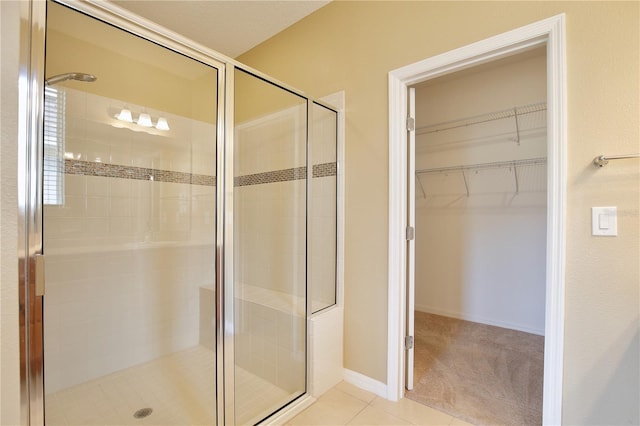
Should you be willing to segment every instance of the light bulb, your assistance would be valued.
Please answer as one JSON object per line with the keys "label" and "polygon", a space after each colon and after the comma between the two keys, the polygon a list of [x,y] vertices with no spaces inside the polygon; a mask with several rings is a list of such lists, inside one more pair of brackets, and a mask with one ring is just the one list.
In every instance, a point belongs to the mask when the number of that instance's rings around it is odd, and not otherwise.
{"label": "light bulb", "polygon": [[130,110],[124,107],[116,117],[119,120],[131,123],[132,122],[133,122],[132,114]]}
{"label": "light bulb", "polygon": [[167,121],[166,118],[162,117],[159,117],[157,122],[155,128],[160,130],[164,130],[166,131],[170,129]]}
{"label": "light bulb", "polygon": [[137,120],[137,124],[143,127],[153,127],[153,126],[150,115],[147,113],[141,113]]}

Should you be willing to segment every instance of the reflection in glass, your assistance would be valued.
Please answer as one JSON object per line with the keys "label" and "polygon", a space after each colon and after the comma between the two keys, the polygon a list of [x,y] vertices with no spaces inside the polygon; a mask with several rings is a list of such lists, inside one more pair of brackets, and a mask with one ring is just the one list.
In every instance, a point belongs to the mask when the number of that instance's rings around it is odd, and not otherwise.
{"label": "reflection in glass", "polygon": [[[45,403],[46,424],[137,424],[143,408],[152,408],[147,420],[154,424],[215,424],[214,269],[217,70],[54,3],[47,3],[46,74],[50,76],[79,70],[98,76],[95,82],[68,80],[49,84],[44,128],[48,128],[45,161],[51,168],[44,212],[44,251],[47,257],[47,290],[44,300]],[[135,123],[137,116],[155,124],[163,116],[168,128],[142,127]]]}
{"label": "reflection in glass", "polygon": [[307,103],[305,99],[236,68],[235,77],[234,207],[234,256],[235,408],[236,424],[254,424],[305,392],[306,384],[306,128]]}
{"label": "reflection in glass", "polygon": [[311,125],[312,143],[309,150],[309,161],[312,166],[312,175],[309,187],[310,205],[309,217],[310,221],[310,234],[309,238],[310,252],[310,282],[311,312],[315,313],[336,303],[336,258],[337,170],[337,112],[316,103],[312,103],[312,121]]}

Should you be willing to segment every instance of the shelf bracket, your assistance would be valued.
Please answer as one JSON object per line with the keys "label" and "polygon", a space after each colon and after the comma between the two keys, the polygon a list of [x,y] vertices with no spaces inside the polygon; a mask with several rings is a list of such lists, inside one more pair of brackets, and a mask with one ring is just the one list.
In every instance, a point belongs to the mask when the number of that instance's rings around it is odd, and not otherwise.
{"label": "shelf bracket", "polygon": [[466,192],[466,196],[469,197],[469,189],[466,174],[464,169],[463,168],[462,173],[463,179],[465,187]]}
{"label": "shelf bracket", "polygon": [[517,170],[517,166],[515,161],[513,161],[513,166],[515,182],[516,189],[515,193],[518,194],[519,192],[519,184]]}
{"label": "shelf bracket", "polygon": [[515,123],[516,133],[516,142],[519,147],[520,145],[520,138],[519,129],[518,114],[517,109],[515,106],[513,109]]}
{"label": "shelf bracket", "polygon": [[417,181],[421,191],[424,199],[426,199],[426,193],[424,189],[423,185],[419,177],[419,174],[416,174],[415,179],[416,177],[416,181]]}

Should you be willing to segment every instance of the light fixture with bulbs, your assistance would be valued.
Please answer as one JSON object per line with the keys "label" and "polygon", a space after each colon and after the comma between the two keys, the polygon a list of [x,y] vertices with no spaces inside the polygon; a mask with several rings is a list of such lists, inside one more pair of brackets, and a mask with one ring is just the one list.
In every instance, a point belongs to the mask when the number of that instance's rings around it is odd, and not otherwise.
{"label": "light fixture with bulbs", "polygon": [[115,118],[121,121],[129,123],[134,123],[142,127],[150,128],[154,127],[159,130],[166,131],[170,130],[170,128],[167,119],[164,117],[159,117],[157,121],[154,126],[152,118],[150,114],[145,112],[140,113],[138,117],[134,119],[132,112],[125,106],[119,113],[115,115]]}
{"label": "light fixture with bulbs", "polygon": [[167,131],[170,129],[166,118],[162,117],[159,117],[157,122],[155,126],[155,128],[159,130],[163,130]]}
{"label": "light fixture with bulbs", "polygon": [[152,123],[150,115],[147,113],[141,113],[138,118],[137,120],[137,124],[144,127],[153,127],[153,123]]}
{"label": "light fixture with bulbs", "polygon": [[130,110],[125,107],[121,110],[119,114],[116,115],[116,118],[119,120],[131,123],[133,122],[132,114]]}

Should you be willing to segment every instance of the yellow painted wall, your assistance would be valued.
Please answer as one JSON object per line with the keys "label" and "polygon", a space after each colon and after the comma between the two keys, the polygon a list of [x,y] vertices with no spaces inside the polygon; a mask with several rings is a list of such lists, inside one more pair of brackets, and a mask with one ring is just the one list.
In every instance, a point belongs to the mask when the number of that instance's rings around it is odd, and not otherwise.
{"label": "yellow painted wall", "polygon": [[276,113],[290,109],[303,107],[306,103],[306,99],[301,97],[259,78],[236,67],[234,78],[234,119],[236,125],[250,122]]}
{"label": "yellow painted wall", "polygon": [[[371,2],[335,1],[237,59],[316,97],[342,90],[346,90],[346,191],[345,256],[345,367],[385,383],[387,358],[388,134],[387,74],[394,69],[560,13],[566,13],[568,88],[567,240],[563,412],[564,424],[639,423],[640,378],[639,363],[640,278],[639,161],[635,160],[618,161],[598,171],[590,163],[595,155],[639,152],[639,2],[407,2],[393,1]],[[615,238],[591,237],[590,206],[617,205],[619,213],[619,235]]]}

